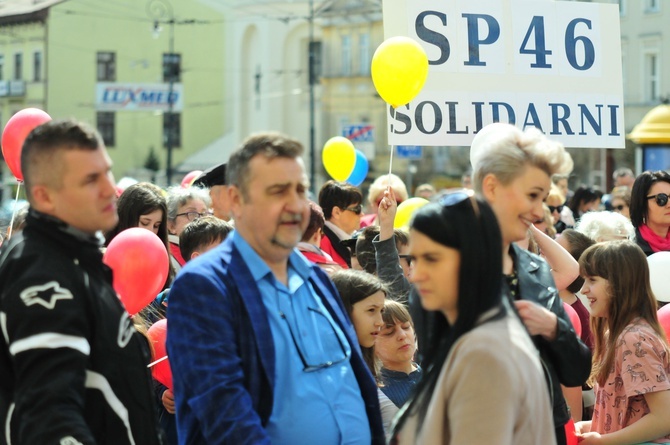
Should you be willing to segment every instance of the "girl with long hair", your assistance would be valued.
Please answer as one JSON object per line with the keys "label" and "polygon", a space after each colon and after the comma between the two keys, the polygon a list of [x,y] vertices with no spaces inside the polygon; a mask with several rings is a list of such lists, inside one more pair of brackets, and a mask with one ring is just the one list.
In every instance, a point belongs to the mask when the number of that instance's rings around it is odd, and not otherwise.
{"label": "girl with long hair", "polygon": [[[151,183],[141,182],[130,186],[118,197],[117,208],[119,219],[117,226],[105,234],[105,246],[109,245],[113,238],[126,229],[138,227],[150,230],[161,239],[169,255],[170,251],[168,240],[168,214],[167,201],[161,188]],[[163,290],[169,287],[176,274],[174,267],[170,264],[167,278]]]}
{"label": "girl with long hair", "polygon": [[[355,330],[364,360],[375,380],[379,382],[379,365],[375,355],[375,343],[381,329],[385,324],[382,315],[385,306],[386,298],[389,292],[387,286],[377,277],[366,272],[352,269],[344,269],[334,273],[331,278],[336,287]],[[389,398],[378,389],[378,395],[385,433],[388,437],[391,422],[398,409]]]}
{"label": "girl with long hair", "polygon": [[385,284],[375,276],[362,271],[348,269],[334,273],[331,278],[338,291],[356,332],[364,359],[376,380],[377,376],[377,367],[375,359],[374,347],[375,339],[383,325],[382,313],[386,296],[388,292]]}
{"label": "girl with long hair", "polygon": [[589,299],[591,310],[591,327],[595,340],[594,358],[590,381],[595,386],[596,402],[592,420],[578,423],[576,427],[581,445],[610,444],[670,443],[670,349],[664,332],[657,319],[657,303],[650,286],[648,264],[641,248],[629,241],[615,241],[595,245],[587,249],[579,259],[581,273],[585,280],[581,292]]}
{"label": "girl with long hair", "polygon": [[119,219],[117,226],[106,234],[106,246],[119,233],[125,229],[137,227],[148,229],[157,235],[168,249],[167,207],[167,203],[162,191],[159,187],[147,182],[141,182],[130,186],[121,194],[117,202],[117,208]]}
{"label": "girl with long hair", "polygon": [[426,325],[417,325],[418,330],[423,331],[424,375],[402,411],[395,427],[392,444],[471,444],[522,445],[555,444],[548,392],[538,354],[526,330],[503,295],[501,237],[494,213],[484,201],[478,201],[467,192],[458,192],[443,196],[438,203],[428,204],[417,211],[410,226],[410,252],[413,267],[411,278],[426,314],[420,319],[431,321]]}

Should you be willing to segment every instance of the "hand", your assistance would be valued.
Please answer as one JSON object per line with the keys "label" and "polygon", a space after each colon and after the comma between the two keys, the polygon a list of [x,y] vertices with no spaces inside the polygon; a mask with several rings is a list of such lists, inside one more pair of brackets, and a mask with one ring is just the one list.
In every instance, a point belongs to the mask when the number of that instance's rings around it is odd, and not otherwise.
{"label": "hand", "polygon": [[575,432],[577,435],[581,435],[590,432],[591,425],[591,421],[580,421],[575,423]]}
{"label": "hand", "polygon": [[378,215],[377,215],[380,228],[380,241],[388,239],[393,236],[393,227],[397,209],[397,203],[391,187],[389,187],[384,191],[384,196],[381,200],[378,209]]}
{"label": "hand", "polygon": [[539,335],[549,341],[555,341],[558,323],[556,314],[533,302],[522,300],[514,301],[515,305],[523,322],[531,335]]}
{"label": "hand", "polygon": [[167,389],[163,392],[162,397],[162,401],[163,405],[168,413],[173,414],[175,414],[175,403],[174,396],[173,392],[169,389]]}
{"label": "hand", "polygon": [[582,445],[600,445],[604,444],[602,436],[596,432],[589,432],[582,434],[577,434],[578,439],[578,443]]}

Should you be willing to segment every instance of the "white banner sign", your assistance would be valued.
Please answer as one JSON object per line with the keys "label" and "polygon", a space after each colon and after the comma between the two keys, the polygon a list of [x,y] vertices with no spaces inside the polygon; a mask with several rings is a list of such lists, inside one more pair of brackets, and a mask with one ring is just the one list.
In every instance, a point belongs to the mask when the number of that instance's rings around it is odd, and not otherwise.
{"label": "white banner sign", "polygon": [[383,0],[385,38],[402,35],[415,39],[426,51],[430,65],[426,86],[416,99],[406,106],[389,111],[388,132],[390,145],[454,145],[469,146],[475,134],[485,125],[498,121],[512,123],[522,128],[532,126],[540,128],[545,134],[569,147],[625,148],[619,18],[618,5],[557,1],[521,0],[466,0],[443,2],[431,0]]}
{"label": "white banner sign", "polygon": [[183,88],[181,83],[177,83],[173,84],[171,94],[169,84],[165,83],[150,84],[128,83],[113,83],[104,82],[96,84],[96,109],[99,111],[169,111],[169,103],[172,102],[173,106],[172,112],[180,112],[183,108]]}

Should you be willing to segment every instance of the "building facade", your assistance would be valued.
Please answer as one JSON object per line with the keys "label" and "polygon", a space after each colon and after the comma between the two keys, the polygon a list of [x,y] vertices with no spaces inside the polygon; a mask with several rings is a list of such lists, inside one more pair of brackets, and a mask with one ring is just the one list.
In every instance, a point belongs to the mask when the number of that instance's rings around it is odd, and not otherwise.
{"label": "building facade", "polygon": [[[625,121],[627,133],[631,132],[634,128],[650,110],[661,103],[670,101],[670,31],[668,27],[670,23],[670,2],[659,0],[618,0],[620,12],[622,59],[625,107]],[[670,170],[670,165],[662,166],[644,162],[642,150],[629,141],[627,148],[636,153],[635,162],[635,170],[639,173],[647,168],[662,168]],[[670,150],[670,146],[665,150]]]}
{"label": "building facade", "polygon": [[[221,137],[225,118],[224,85],[226,79],[224,55],[225,19],[219,12],[195,0],[154,0],[138,2],[131,0],[98,3],[82,0],[49,0],[38,2],[27,0],[6,0],[0,8],[0,80],[7,83],[7,94],[3,95],[0,85],[0,122],[4,125],[15,112],[26,107],[42,108],[54,118],[72,117],[95,125],[102,134],[114,164],[113,172],[117,178],[128,175],[144,179],[155,179],[164,186],[168,145],[172,146],[173,183],[178,183],[183,173],[178,167],[181,161]],[[159,171],[155,173],[147,172],[145,165]]]}

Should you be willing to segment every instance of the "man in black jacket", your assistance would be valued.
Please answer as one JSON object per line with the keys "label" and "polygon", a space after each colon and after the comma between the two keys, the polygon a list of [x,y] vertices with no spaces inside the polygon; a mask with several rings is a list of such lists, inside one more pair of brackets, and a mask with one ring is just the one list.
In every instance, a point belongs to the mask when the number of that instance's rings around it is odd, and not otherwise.
{"label": "man in black jacket", "polygon": [[0,420],[5,428],[0,443],[59,445],[94,444],[161,444],[160,435],[147,364],[150,358],[147,341],[137,332],[112,287],[111,270],[103,264],[99,247],[104,240],[98,232],[111,229],[117,224],[115,186],[111,172],[111,163],[100,137],[93,129],[73,121],[52,121],[33,130],[24,144],[21,159],[27,197],[31,206],[24,231],[4,245],[0,258],[0,326],[3,339],[0,343]]}

